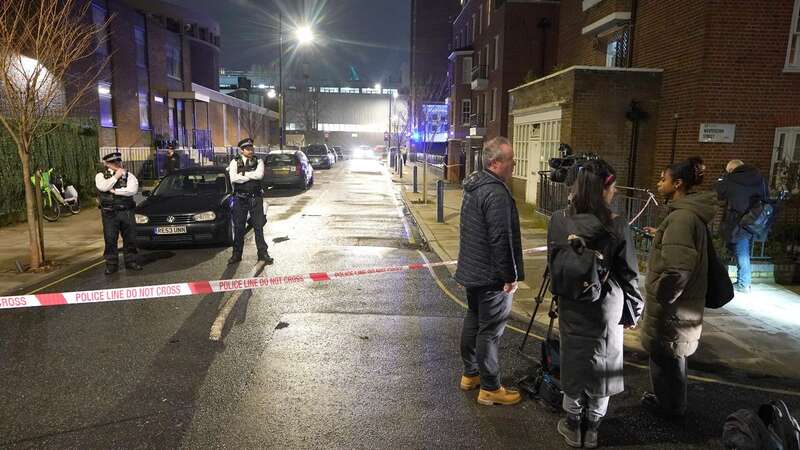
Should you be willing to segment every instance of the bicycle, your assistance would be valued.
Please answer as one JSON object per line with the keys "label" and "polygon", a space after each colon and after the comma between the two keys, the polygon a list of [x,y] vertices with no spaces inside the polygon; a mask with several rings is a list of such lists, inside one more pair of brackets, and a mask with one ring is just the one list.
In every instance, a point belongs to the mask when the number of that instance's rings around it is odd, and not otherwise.
{"label": "bicycle", "polygon": [[[77,191],[73,185],[66,183],[63,176],[59,174],[53,175],[54,168],[41,172],[42,208],[42,214],[45,220],[52,222],[57,221],[60,217],[62,208],[65,207],[74,215],[80,213],[80,202]],[[35,176],[30,178],[35,186],[36,182]]]}

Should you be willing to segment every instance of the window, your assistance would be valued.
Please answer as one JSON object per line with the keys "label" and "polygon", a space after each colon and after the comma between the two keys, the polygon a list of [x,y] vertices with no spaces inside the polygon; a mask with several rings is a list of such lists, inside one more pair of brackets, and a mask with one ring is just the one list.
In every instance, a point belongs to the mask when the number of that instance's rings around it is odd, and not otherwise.
{"label": "window", "polygon": [[490,120],[492,121],[496,120],[497,116],[497,104],[499,99],[498,98],[497,88],[493,88],[492,90],[491,97],[491,105]]}
{"label": "window", "polygon": [[471,42],[475,43],[474,42],[476,38],[476,32],[477,24],[476,20],[477,18],[475,14],[473,14],[472,17],[472,23],[471,38]]}
{"label": "window", "polygon": [[339,93],[339,88],[337,87],[321,87],[320,90],[321,93]]}
{"label": "window", "polygon": [[341,93],[353,94],[357,94],[361,91],[357,88],[342,87],[340,90]]}
{"label": "window", "polygon": [[493,65],[495,71],[499,68],[500,53],[499,36],[495,36],[494,41],[494,60]]}
{"label": "window", "polygon": [[773,192],[785,190],[794,195],[800,193],[800,127],[791,127],[789,128],[780,128],[776,130],[776,134],[770,171],[770,188]]}
{"label": "window", "polygon": [[[149,114],[149,80],[147,54],[147,46],[145,30],[141,24],[134,26],[134,38],[136,49],[137,83],[137,93],[139,109],[140,129],[145,130],[150,129]],[[144,18],[140,15],[140,22],[144,24]]]}
{"label": "window", "polygon": [[470,121],[471,109],[471,99],[462,99],[461,122],[463,126],[469,126]]}
{"label": "window", "polygon": [[182,52],[180,36],[175,34],[173,34],[168,37],[165,48],[167,68],[167,75],[178,80],[182,79]]}
{"label": "window", "polygon": [[790,38],[787,55],[786,68],[800,71],[800,0],[795,0],[791,31],[790,32]]}
{"label": "window", "polygon": [[513,146],[515,150],[515,160],[516,164],[512,175],[517,178],[527,179],[528,173],[528,158],[529,150],[534,144],[534,142],[539,140],[539,136],[540,124],[525,123],[523,124],[515,124],[514,129],[513,142]]}
{"label": "window", "polygon": [[481,4],[479,8],[478,25],[478,35],[482,34],[483,28],[482,30],[483,16],[483,5]]}
{"label": "window", "polygon": [[491,1],[493,0],[487,0],[487,28],[490,26],[491,22],[491,17],[492,13],[491,6]]}
{"label": "window", "polygon": [[472,57],[464,57],[462,61],[462,83],[467,84],[471,84],[472,62]]}
{"label": "window", "polygon": [[100,117],[100,125],[103,127],[113,127],[114,123],[112,102],[111,83],[103,81],[98,82],[99,109]]}
{"label": "window", "polygon": [[609,39],[606,49],[606,67],[625,67],[628,61],[629,39],[630,34],[627,28],[618,32]]}
{"label": "window", "polygon": [[[114,120],[112,98],[112,80],[110,64],[106,65],[98,76],[98,83],[97,85],[100,122],[101,127],[114,127]],[[98,41],[97,54],[104,59],[110,56],[108,37],[104,27],[97,35]],[[97,3],[92,3],[92,20],[94,25],[99,26],[104,24],[107,19],[107,10],[101,5]]]}
{"label": "window", "polygon": [[488,69],[490,62],[490,48],[489,44],[486,44],[485,49],[485,65]]}

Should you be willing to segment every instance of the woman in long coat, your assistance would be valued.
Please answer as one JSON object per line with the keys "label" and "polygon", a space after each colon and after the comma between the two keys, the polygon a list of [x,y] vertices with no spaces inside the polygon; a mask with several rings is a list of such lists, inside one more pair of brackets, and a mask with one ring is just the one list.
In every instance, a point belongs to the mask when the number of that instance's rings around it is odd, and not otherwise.
{"label": "woman in long coat", "polygon": [[[579,236],[589,248],[600,252],[608,270],[608,276],[601,289],[598,300],[586,301],[559,297],[559,331],[561,343],[561,381],[564,394],[563,407],[567,414],[558,424],[558,431],[570,446],[596,448],[599,423],[606,413],[610,396],[623,392],[623,328],[635,326],[641,314],[643,302],[638,287],[637,259],[629,227],[623,217],[614,215],[610,209],[616,186],[614,169],[604,161],[595,159],[584,164],[578,172],[572,190],[570,207],[553,215],[548,230],[549,265],[552,274],[562,273],[556,265],[570,262],[562,260],[571,256],[554,257],[556,246],[563,246],[571,236]],[[581,435],[581,421],[585,422],[586,433]]]}

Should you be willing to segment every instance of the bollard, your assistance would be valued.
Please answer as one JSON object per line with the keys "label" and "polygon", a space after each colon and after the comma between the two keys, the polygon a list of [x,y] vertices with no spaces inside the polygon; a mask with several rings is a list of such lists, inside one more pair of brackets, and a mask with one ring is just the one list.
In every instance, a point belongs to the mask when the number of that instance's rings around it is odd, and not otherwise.
{"label": "bollard", "polygon": [[437,180],[437,192],[436,196],[437,200],[437,210],[436,214],[438,223],[444,223],[444,180]]}
{"label": "bollard", "polygon": [[412,176],[413,182],[412,180],[413,188],[413,193],[418,193],[418,168],[415,164],[412,169]]}
{"label": "bollard", "polygon": [[398,153],[397,167],[398,167],[399,176],[402,180],[403,176],[403,166],[404,166],[403,162],[403,158],[402,154]]}

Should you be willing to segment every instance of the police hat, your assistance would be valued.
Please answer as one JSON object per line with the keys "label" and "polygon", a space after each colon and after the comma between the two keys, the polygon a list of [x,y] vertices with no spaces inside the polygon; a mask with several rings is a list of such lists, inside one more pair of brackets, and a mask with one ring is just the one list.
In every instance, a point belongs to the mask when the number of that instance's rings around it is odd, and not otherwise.
{"label": "police hat", "polygon": [[238,143],[238,148],[243,149],[247,147],[254,147],[254,143],[252,139],[250,138],[245,138]]}
{"label": "police hat", "polygon": [[122,156],[120,152],[113,152],[106,155],[102,158],[102,161],[107,163],[114,162],[121,162],[122,160]]}

